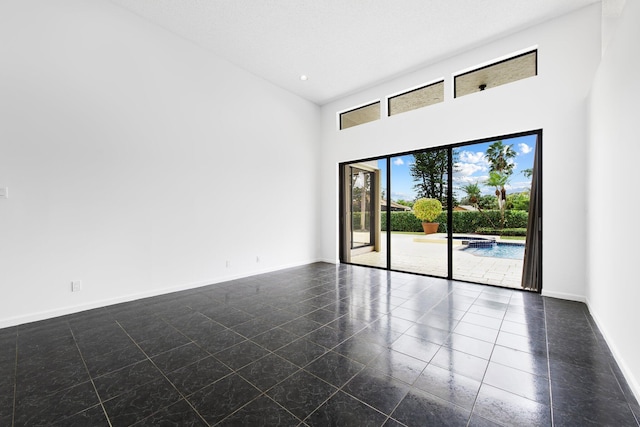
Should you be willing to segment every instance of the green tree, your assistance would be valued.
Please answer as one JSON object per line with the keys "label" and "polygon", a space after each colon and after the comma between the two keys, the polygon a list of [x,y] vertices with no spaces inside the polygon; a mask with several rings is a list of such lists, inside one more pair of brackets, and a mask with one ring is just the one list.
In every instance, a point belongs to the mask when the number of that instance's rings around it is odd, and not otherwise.
{"label": "green tree", "polygon": [[497,172],[505,175],[509,177],[512,175],[515,164],[512,160],[517,156],[517,152],[513,148],[513,144],[509,145],[504,145],[501,139],[490,145],[486,152],[486,156],[490,166],[490,172]]}
{"label": "green tree", "polygon": [[510,177],[513,173],[514,164],[513,159],[517,156],[517,152],[513,149],[513,145],[504,145],[501,139],[491,144],[487,149],[486,156],[490,166],[488,179],[485,183],[496,188],[495,192],[497,199],[499,209],[501,213],[501,220],[503,228],[505,221],[506,197],[507,195],[505,186],[508,182]]}
{"label": "green tree", "polygon": [[507,196],[507,205],[509,209],[528,211],[529,209],[530,196],[528,192],[521,192],[519,193],[511,194]]}
{"label": "green tree", "polygon": [[470,183],[462,187],[462,190],[465,191],[467,200],[483,215],[489,220],[495,229],[495,226],[489,217],[482,211],[482,207],[480,205],[481,197],[481,190],[478,182],[474,183]]}
{"label": "green tree", "polygon": [[497,200],[499,211],[500,209],[502,227],[504,227],[505,221],[506,197],[506,191],[505,186],[508,182],[509,176],[505,174],[494,171],[491,171],[488,178],[485,183],[490,186],[495,187],[495,193]]}
{"label": "green tree", "polygon": [[413,201],[409,201],[401,199],[400,199],[395,202],[401,205],[409,207],[413,207],[414,203]]}
{"label": "green tree", "polygon": [[371,201],[371,174],[363,171],[356,173],[352,173],[351,180],[352,213],[360,213],[353,216],[354,223],[352,224],[353,230],[368,230],[368,220]]}
{"label": "green tree", "polygon": [[486,210],[490,210],[498,208],[496,204],[496,198],[492,195],[483,195],[478,199],[478,204],[479,208]]}
{"label": "green tree", "polygon": [[479,186],[478,182],[474,183],[470,183],[462,187],[462,189],[466,194],[466,200],[473,206],[477,208],[478,206],[479,199],[481,195],[481,190]]}
{"label": "green tree", "polygon": [[[447,174],[449,157],[448,156],[448,150],[433,150],[414,154],[414,162],[410,167],[410,172],[412,177],[415,182],[414,188],[416,191],[416,199],[423,198],[433,198],[439,200],[445,207],[447,202]],[[454,150],[452,162],[455,170],[456,168],[458,153]]]}

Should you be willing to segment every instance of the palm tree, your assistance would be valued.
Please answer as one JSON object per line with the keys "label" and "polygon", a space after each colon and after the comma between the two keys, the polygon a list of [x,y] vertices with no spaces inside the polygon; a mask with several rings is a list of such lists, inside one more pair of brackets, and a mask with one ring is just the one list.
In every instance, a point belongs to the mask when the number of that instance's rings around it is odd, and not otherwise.
{"label": "palm tree", "polygon": [[492,225],[495,229],[495,225],[491,220],[491,218],[484,213],[481,208],[479,204],[479,200],[481,196],[481,190],[479,186],[478,182],[474,183],[470,183],[460,188],[465,192],[470,203],[482,214],[483,214]]}
{"label": "palm tree", "polygon": [[489,174],[489,178],[485,182],[485,184],[496,188],[495,193],[498,202],[498,206],[501,214],[501,224],[503,229],[505,225],[506,190],[505,186],[508,182],[509,176],[492,170]]}
{"label": "palm tree", "polygon": [[511,161],[517,156],[517,152],[513,148],[513,144],[509,145],[504,145],[501,139],[490,145],[486,152],[486,156],[490,166],[490,172],[497,172],[508,176],[512,175],[515,164]]}
{"label": "palm tree", "polygon": [[470,183],[460,188],[466,193],[468,201],[475,207],[478,208],[478,200],[481,195],[481,191],[477,181],[476,183]]}
{"label": "palm tree", "polygon": [[496,187],[496,195],[498,200],[498,204],[501,214],[502,228],[505,224],[506,190],[505,186],[513,172],[515,164],[512,160],[517,156],[517,152],[513,149],[513,145],[504,145],[501,139],[490,145],[486,153],[487,160],[490,165],[489,174],[489,178],[486,182],[487,185]]}

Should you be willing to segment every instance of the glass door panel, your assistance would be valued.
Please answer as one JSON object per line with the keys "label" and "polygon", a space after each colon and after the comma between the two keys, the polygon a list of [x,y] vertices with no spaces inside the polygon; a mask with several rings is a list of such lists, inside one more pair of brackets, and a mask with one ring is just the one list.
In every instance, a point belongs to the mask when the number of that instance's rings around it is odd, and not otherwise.
{"label": "glass door panel", "polygon": [[512,138],[467,145],[453,149],[457,160],[453,175],[453,184],[456,197],[453,208],[453,279],[520,289],[522,277],[526,233],[529,205],[529,195],[534,164],[537,134]]}
{"label": "glass door panel", "polygon": [[373,179],[372,172],[356,168],[351,166],[351,201],[352,205],[351,210],[351,230],[352,234],[351,245],[352,249],[363,247],[371,245],[373,241],[371,224],[372,204],[371,187]]}
{"label": "glass door panel", "polygon": [[377,161],[361,162],[346,165],[344,172],[346,188],[345,213],[347,218],[345,231],[348,235],[344,252],[350,263],[386,268],[386,246],[383,231],[382,205],[385,191],[382,183],[386,182],[386,160]]}
{"label": "glass door panel", "polygon": [[[391,269],[442,277],[448,277],[448,260],[446,228],[446,198],[448,162],[448,149],[424,151],[408,155],[391,157],[391,173],[390,202],[391,230],[390,237]],[[431,217],[424,217],[424,221],[417,218],[415,214],[417,207],[415,203],[422,198],[435,199],[436,207],[427,206],[426,213]]]}

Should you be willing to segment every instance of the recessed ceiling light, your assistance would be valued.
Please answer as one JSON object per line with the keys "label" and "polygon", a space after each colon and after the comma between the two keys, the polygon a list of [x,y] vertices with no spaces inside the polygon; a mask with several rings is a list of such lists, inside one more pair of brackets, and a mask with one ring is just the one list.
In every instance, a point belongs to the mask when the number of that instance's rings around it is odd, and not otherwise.
{"label": "recessed ceiling light", "polygon": [[301,75],[300,78],[300,80],[305,81],[309,80],[308,79],[308,76],[306,75]]}

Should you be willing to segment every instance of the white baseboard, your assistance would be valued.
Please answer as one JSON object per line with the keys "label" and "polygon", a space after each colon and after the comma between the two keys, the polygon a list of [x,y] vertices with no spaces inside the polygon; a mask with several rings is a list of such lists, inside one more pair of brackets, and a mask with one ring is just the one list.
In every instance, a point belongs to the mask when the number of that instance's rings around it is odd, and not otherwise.
{"label": "white baseboard", "polygon": [[611,340],[606,328],[597,315],[597,314],[592,311],[588,299],[586,303],[588,309],[598,328],[602,334],[613,355],[614,358],[626,380],[637,401],[640,402],[640,384],[638,379],[634,378],[631,371],[628,367],[613,340]]}
{"label": "white baseboard", "polygon": [[207,280],[182,284],[158,289],[100,300],[77,305],[69,306],[22,315],[4,319],[0,319],[0,329],[13,326],[44,320],[76,313],[84,311],[137,300],[201,287],[262,274],[310,264],[316,262],[327,262],[329,261],[312,260],[307,262],[302,262],[282,265],[262,269],[248,273],[221,276]]}
{"label": "white baseboard", "polygon": [[315,262],[322,262],[326,263],[335,264],[335,265],[339,264],[339,261],[335,259],[322,258],[324,259],[319,259]]}
{"label": "white baseboard", "polygon": [[633,376],[631,371],[626,364],[613,340],[611,340],[606,328],[592,309],[587,298],[583,296],[556,292],[546,292],[543,288],[542,295],[544,296],[568,300],[585,303],[598,328],[602,334],[613,355],[614,358],[625,378],[636,399],[640,402],[640,384],[637,379]]}
{"label": "white baseboard", "polygon": [[543,296],[561,299],[580,302],[586,303],[586,299],[585,297],[581,295],[565,293],[561,292],[547,291],[543,288],[542,293]]}

